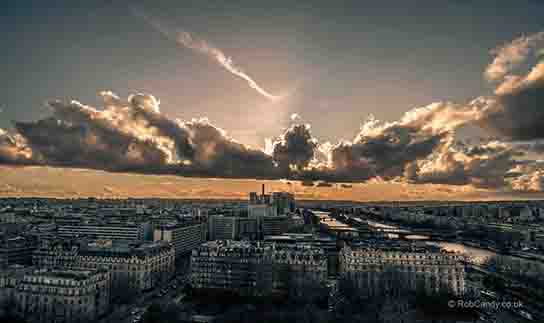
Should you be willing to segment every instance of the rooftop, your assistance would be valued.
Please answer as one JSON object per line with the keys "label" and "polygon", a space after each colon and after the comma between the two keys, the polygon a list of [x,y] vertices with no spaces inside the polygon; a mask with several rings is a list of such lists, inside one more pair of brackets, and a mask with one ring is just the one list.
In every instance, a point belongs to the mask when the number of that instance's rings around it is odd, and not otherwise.
{"label": "rooftop", "polygon": [[66,270],[44,269],[37,269],[30,273],[28,276],[48,278],[58,278],[77,281],[82,281],[88,279],[94,275],[98,273],[103,271],[99,269],[95,270]]}
{"label": "rooftop", "polygon": [[449,253],[441,248],[441,247],[424,243],[416,242],[407,242],[403,241],[387,240],[370,241],[366,241],[362,241],[355,243],[353,243],[349,246],[354,250],[366,250],[371,251],[394,252],[426,253]]}
{"label": "rooftop", "polygon": [[249,249],[266,248],[265,245],[258,241],[246,241],[224,240],[216,240],[214,241],[209,241],[201,245],[201,247],[217,249]]}
{"label": "rooftop", "polygon": [[164,249],[170,248],[170,244],[164,241],[142,242],[134,242],[118,241],[114,240],[112,241],[108,240],[107,243],[91,243],[87,245],[84,249],[83,254],[114,254],[118,256],[124,256],[124,257],[136,255],[143,255],[163,250]]}

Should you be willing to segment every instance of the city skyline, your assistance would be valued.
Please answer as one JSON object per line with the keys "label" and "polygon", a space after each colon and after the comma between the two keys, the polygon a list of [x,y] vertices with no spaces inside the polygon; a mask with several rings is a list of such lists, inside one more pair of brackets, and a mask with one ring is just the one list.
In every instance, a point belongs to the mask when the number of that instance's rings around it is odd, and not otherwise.
{"label": "city skyline", "polygon": [[3,98],[0,115],[0,196],[4,196],[242,198],[265,181],[272,189],[290,191],[302,199],[357,200],[479,200],[544,198],[543,136],[539,123],[543,115],[539,109],[544,101],[544,27],[537,14],[544,6],[534,0],[497,8],[489,0],[473,4],[461,1],[423,1],[420,9],[348,0],[344,7],[331,7],[326,2],[262,5],[246,2],[234,4],[215,3],[137,2],[109,2],[76,6],[60,1],[48,6],[32,1],[4,4],[0,32],[7,34],[4,69],[15,78],[2,80]]}

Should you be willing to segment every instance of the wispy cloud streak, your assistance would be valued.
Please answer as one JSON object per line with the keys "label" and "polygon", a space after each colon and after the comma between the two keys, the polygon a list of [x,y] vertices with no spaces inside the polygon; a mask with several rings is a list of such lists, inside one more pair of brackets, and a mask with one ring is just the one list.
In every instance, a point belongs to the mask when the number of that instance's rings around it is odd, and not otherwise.
{"label": "wispy cloud streak", "polygon": [[273,101],[281,99],[282,96],[272,94],[262,87],[241,68],[234,63],[232,58],[226,55],[223,51],[207,41],[196,37],[195,35],[187,31],[183,31],[172,32],[158,21],[150,17],[140,10],[131,7],[132,14],[140,18],[149,25],[169,39],[176,41],[180,45],[206,56],[221,66],[232,74],[246,81],[249,86],[268,99]]}

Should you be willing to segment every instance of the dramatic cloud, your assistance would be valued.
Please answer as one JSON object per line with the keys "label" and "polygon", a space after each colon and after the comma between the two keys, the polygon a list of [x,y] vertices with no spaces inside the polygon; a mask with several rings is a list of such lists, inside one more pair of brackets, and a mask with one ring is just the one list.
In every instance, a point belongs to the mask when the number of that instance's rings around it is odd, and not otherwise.
{"label": "dramatic cloud", "polygon": [[[28,146],[32,151],[35,160],[51,165],[84,167],[116,171],[143,170],[148,167],[165,165],[169,158],[167,151],[151,136],[144,133],[139,133],[134,129],[129,129],[128,121],[124,115],[113,113],[113,110],[100,111],[73,101],[66,104],[59,101],[49,103],[54,112],[52,117],[34,122],[16,122],[15,129],[26,139]],[[136,122],[130,126],[137,128]]]}
{"label": "dramatic cloud", "polygon": [[[309,125],[300,124],[301,118],[296,114],[291,115],[291,126],[276,138],[267,139],[264,150],[251,148],[235,141],[224,131],[205,118],[184,121],[167,117],[160,111],[160,101],[150,94],[134,94],[123,100],[108,90],[100,93],[104,103],[102,108],[89,107],[76,101],[67,102],[55,101],[48,103],[53,113],[48,118],[31,122],[17,122],[10,133],[0,130],[0,164],[30,164],[77,167],[114,171],[208,177],[281,179],[300,180],[303,186],[324,185],[337,182],[387,181],[460,185],[468,185],[478,188],[534,191],[542,189],[544,166],[529,157],[543,152],[544,128],[540,124],[544,117],[544,63],[529,60],[538,56],[543,33],[517,39],[494,52],[496,57],[486,70],[486,77],[496,85],[495,94],[476,98],[466,104],[438,102],[408,111],[398,121],[382,122],[370,117],[351,141],[321,143],[312,135]],[[201,40],[196,40],[189,34],[183,33],[176,39],[185,46],[212,56],[232,72],[239,71],[221,51]],[[482,145],[471,145],[459,141],[456,132],[468,125],[480,127],[495,139],[484,138]],[[520,70],[524,64],[529,67],[524,74]]]}
{"label": "dramatic cloud", "polygon": [[12,136],[2,129],[0,129],[0,164],[27,164],[32,162],[32,154],[31,150],[26,147],[24,140],[21,136],[17,135]]}
{"label": "dramatic cloud", "polygon": [[184,124],[190,135],[191,143],[195,153],[192,161],[193,171],[201,175],[215,177],[238,177],[261,178],[279,178],[279,174],[277,169],[274,165],[271,157],[260,150],[253,149],[239,143],[228,137],[224,131],[214,126],[206,119],[192,121]]}
{"label": "dramatic cloud", "polygon": [[440,150],[436,152],[434,156],[426,160],[414,163],[407,168],[405,175],[408,180],[413,183],[426,183],[460,185],[470,185],[481,188],[499,188],[505,186],[507,183],[505,179],[506,175],[517,163],[514,158],[521,154],[507,144],[496,142],[491,142],[484,145],[468,147],[464,145],[455,145],[451,139],[447,144],[443,145]]}
{"label": "dramatic cloud", "polygon": [[300,171],[307,167],[310,162],[314,157],[316,148],[318,145],[317,139],[313,138],[310,132],[310,126],[308,125],[297,124],[290,127],[273,145],[273,150],[272,154],[274,159],[282,170],[287,171],[291,169]]}
{"label": "dramatic cloud", "polygon": [[406,167],[416,161],[426,159],[443,144],[444,140],[451,131],[471,118],[466,116],[476,114],[472,109],[445,103],[436,103],[429,106],[409,111],[399,122],[382,123],[371,117],[363,124],[360,132],[352,142],[343,142],[330,149],[330,163],[339,181],[355,181],[378,177],[384,179],[393,179],[403,175]]}
{"label": "dramatic cloud", "polygon": [[156,30],[169,39],[175,34],[175,41],[179,44],[196,52],[206,56],[234,75],[246,81],[250,87],[257,91],[260,94],[270,100],[278,100],[282,98],[282,96],[274,95],[267,91],[262,87],[252,78],[233,62],[232,58],[226,55],[223,51],[207,41],[196,37],[192,33],[185,31],[179,31],[175,33],[171,32],[158,21],[148,16],[141,11],[132,8],[131,11],[134,15],[141,18]]}
{"label": "dramatic cloud", "polygon": [[0,162],[10,164],[27,163],[100,169],[111,171],[131,171],[143,173],[176,174],[189,176],[270,178],[278,176],[272,158],[261,151],[249,148],[229,138],[224,131],[214,126],[206,119],[193,120],[189,122],[170,119],[160,113],[159,101],[150,95],[142,94],[131,95],[126,102],[110,92],[102,92],[104,108],[98,109],[84,105],[76,101],[69,102],[53,101],[48,104],[54,113],[51,117],[33,122],[15,122],[17,134],[13,136],[2,131],[0,135]]}
{"label": "dramatic cloud", "polygon": [[[494,81],[499,81],[495,91],[496,96],[488,99],[486,111],[480,119],[478,124],[493,134],[509,140],[534,140],[544,138],[544,128],[540,125],[544,117],[544,70],[544,62],[531,64],[531,59],[538,60],[538,53],[544,46],[544,31],[530,36],[517,39],[510,44],[497,51],[497,56],[492,64],[486,69],[486,75]],[[528,73],[522,74],[517,73],[516,68],[523,64],[529,65]]]}
{"label": "dramatic cloud", "polygon": [[493,62],[486,68],[485,73],[486,78],[491,81],[502,81],[514,70],[520,66],[532,53],[539,53],[539,48],[544,40],[544,32],[540,32],[529,36],[523,36],[516,39],[509,43],[495,49],[491,53],[495,56]]}
{"label": "dramatic cloud", "polygon": [[511,185],[514,190],[521,191],[535,192],[538,191],[544,191],[544,163],[541,161],[530,162],[522,163],[516,166],[509,175],[512,179],[511,181]]}

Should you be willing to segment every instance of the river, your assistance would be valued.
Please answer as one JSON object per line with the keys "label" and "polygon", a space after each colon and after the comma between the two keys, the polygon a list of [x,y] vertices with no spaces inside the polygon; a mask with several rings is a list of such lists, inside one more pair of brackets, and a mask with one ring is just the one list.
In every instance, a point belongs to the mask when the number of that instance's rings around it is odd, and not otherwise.
{"label": "river", "polygon": [[[484,265],[494,258],[501,257],[499,262],[501,266],[507,266],[508,270],[515,271],[519,270],[532,272],[536,274],[544,272],[544,262],[532,260],[510,255],[497,254],[496,252],[486,249],[468,245],[463,243],[455,242],[449,242],[430,240],[428,236],[414,234],[412,235],[405,235],[405,238],[411,240],[421,240],[430,245],[439,246],[445,250],[460,253],[467,257],[468,261],[477,265]],[[370,228],[374,228],[378,231],[387,232],[386,237],[394,239],[399,237],[397,233],[410,233],[410,230],[406,228],[401,228],[397,226],[369,220],[364,220]],[[331,221],[332,219],[327,212],[320,212],[319,216],[322,221]]]}

